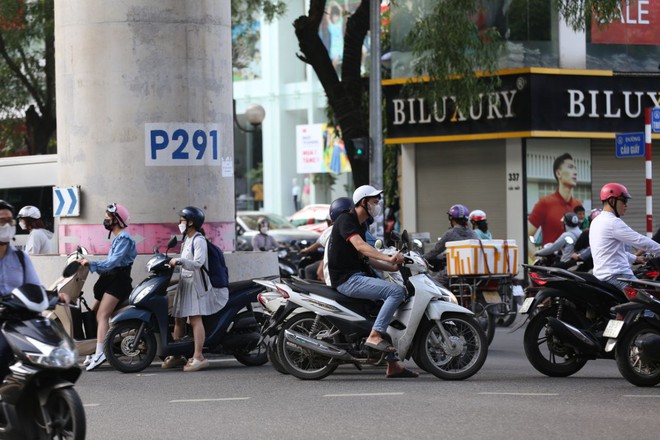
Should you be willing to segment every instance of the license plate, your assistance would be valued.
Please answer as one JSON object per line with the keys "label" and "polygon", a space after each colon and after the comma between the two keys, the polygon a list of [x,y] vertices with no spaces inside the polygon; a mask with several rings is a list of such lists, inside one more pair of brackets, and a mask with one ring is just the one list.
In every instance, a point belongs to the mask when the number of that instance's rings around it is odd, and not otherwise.
{"label": "license plate", "polygon": [[485,301],[488,303],[499,303],[501,302],[501,298],[498,292],[496,291],[483,291],[482,293]]}
{"label": "license plate", "polygon": [[617,338],[619,333],[623,326],[624,322],[625,321],[619,320],[610,320],[603,334],[603,337],[612,338]]}
{"label": "license plate", "polygon": [[519,311],[522,315],[523,314],[527,313],[532,304],[534,300],[534,297],[530,297],[525,299]]}

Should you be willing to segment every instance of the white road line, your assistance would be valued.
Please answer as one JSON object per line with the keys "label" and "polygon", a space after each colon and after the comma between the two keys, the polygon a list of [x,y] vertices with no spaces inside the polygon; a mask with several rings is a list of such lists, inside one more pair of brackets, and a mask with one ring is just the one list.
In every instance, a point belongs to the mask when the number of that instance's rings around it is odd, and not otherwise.
{"label": "white road line", "polygon": [[523,396],[557,396],[560,394],[554,393],[525,393],[505,392],[483,392],[477,394],[482,395],[502,395]]}
{"label": "white road line", "polygon": [[98,403],[93,403],[91,404],[83,404],[84,407],[97,407],[101,405]]}
{"label": "white road line", "polygon": [[660,395],[625,395],[622,397],[631,398],[660,398]]}
{"label": "white road line", "polygon": [[402,395],[405,393],[401,392],[391,392],[387,393],[362,393],[340,394],[328,394],[322,396],[324,397],[348,397],[381,396],[391,396]]}
{"label": "white road line", "polygon": [[234,398],[228,398],[206,399],[192,399],[172,400],[168,402],[170,403],[186,403],[207,402],[230,401],[248,400],[251,398],[249,397],[236,397]]}
{"label": "white road line", "polygon": [[135,375],[138,377],[145,377],[153,376],[157,375],[155,373],[141,374],[139,373]]}

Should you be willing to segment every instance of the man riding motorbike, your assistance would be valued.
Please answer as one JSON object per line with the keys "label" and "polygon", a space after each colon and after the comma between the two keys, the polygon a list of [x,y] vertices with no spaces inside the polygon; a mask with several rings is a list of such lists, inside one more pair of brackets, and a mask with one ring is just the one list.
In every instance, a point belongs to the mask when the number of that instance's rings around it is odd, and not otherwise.
{"label": "man riding motorbike", "polygon": [[574,266],[575,262],[571,257],[576,243],[581,234],[579,218],[574,211],[567,211],[562,218],[565,232],[553,243],[535,252],[534,256],[543,257],[549,257],[561,251],[560,259],[552,265],[556,267],[567,268]]}

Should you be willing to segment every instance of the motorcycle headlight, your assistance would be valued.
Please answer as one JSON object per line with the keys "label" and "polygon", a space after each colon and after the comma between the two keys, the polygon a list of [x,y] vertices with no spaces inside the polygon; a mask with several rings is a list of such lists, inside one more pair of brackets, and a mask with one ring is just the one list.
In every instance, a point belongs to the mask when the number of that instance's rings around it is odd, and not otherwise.
{"label": "motorcycle headlight", "polygon": [[30,338],[27,338],[36,348],[42,351],[39,353],[32,353],[26,352],[25,354],[29,361],[35,364],[53,368],[61,368],[63,369],[70,368],[77,364],[78,354],[78,350],[68,344],[64,344],[55,348],[48,346]]}
{"label": "motorcycle headlight", "polygon": [[153,284],[149,284],[147,285],[146,285],[140,290],[132,294],[130,299],[130,303],[135,305],[141,302],[152,290],[154,286]]}

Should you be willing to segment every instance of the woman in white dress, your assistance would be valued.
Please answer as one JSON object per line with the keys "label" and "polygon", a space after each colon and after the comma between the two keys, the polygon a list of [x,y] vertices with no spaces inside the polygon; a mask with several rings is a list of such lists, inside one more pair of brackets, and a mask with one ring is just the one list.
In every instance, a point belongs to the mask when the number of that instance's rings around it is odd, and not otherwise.
{"label": "woman in white dress", "polygon": [[202,317],[213,314],[223,308],[228,299],[228,288],[213,288],[207,274],[200,269],[204,266],[208,270],[207,253],[207,244],[202,226],[204,219],[204,211],[198,208],[190,206],[182,209],[179,213],[180,218],[179,229],[184,237],[180,258],[171,258],[170,264],[181,266],[180,278],[173,305],[173,314],[175,318],[174,339],[180,339],[184,336],[186,319],[188,319],[192,328],[194,343],[194,354],[186,363],[185,358],[178,356],[168,356],[163,363],[163,368],[171,368],[183,365],[183,371],[190,372],[207,368],[209,364],[202,354],[205,338],[205,332]]}

